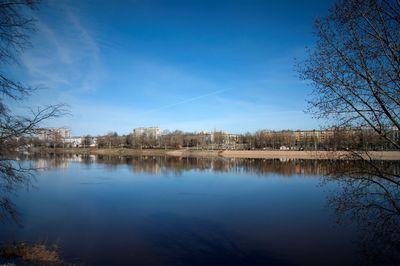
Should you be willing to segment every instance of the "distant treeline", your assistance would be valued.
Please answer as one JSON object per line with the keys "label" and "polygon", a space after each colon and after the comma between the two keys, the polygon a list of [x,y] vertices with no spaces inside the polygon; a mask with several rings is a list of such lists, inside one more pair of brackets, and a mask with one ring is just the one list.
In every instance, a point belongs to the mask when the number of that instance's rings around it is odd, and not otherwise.
{"label": "distant treeline", "polygon": [[[118,148],[153,149],[151,148],[174,149],[179,149],[184,148],[210,150],[226,149],[231,150],[328,150],[336,151],[337,150],[393,150],[393,145],[372,130],[368,129],[332,129],[330,130],[290,131],[272,131],[262,130],[254,133],[238,134],[231,134],[221,131],[209,133],[188,133],[177,130],[156,136],[151,134],[138,134],[119,135],[115,132],[109,133],[105,135],[95,137],[89,136],[81,137],[81,143],[75,147]],[[60,147],[71,147],[71,144],[66,142],[61,138],[54,138],[53,140],[41,141],[36,138],[19,139],[19,141],[35,146]],[[391,130],[392,138],[399,142],[399,131]]]}

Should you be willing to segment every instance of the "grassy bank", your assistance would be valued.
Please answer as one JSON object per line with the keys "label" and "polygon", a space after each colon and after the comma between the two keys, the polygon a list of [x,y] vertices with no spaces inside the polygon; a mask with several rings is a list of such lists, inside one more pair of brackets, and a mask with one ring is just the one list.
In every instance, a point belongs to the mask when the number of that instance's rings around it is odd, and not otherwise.
{"label": "grassy bank", "polygon": [[[248,151],[224,150],[189,150],[183,149],[179,150],[149,149],[143,149],[115,148],[107,149],[85,148],[58,148],[54,149],[50,148],[46,148],[42,149],[34,149],[33,151],[37,153],[81,154],[96,155],[125,156],[140,156],[144,155],[151,156],[164,156],[187,157],[214,157],[237,158],[254,158],[277,159],[344,159],[348,158],[349,153],[344,151],[335,152],[333,151],[282,151],[278,150],[274,151],[260,151],[256,150]],[[368,154],[372,159],[381,160],[400,160],[400,152],[396,151],[372,151]]]}

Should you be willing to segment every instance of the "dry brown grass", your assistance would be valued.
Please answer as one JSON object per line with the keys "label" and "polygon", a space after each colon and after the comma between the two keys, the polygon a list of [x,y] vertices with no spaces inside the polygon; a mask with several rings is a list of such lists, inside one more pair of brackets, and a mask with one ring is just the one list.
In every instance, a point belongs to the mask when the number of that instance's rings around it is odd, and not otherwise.
{"label": "dry brown grass", "polygon": [[57,248],[55,247],[50,248],[43,244],[37,244],[31,245],[24,243],[19,243],[17,244],[8,245],[0,247],[0,257],[7,259],[20,259],[26,262],[40,263],[53,264],[62,264],[62,262],[58,255]]}

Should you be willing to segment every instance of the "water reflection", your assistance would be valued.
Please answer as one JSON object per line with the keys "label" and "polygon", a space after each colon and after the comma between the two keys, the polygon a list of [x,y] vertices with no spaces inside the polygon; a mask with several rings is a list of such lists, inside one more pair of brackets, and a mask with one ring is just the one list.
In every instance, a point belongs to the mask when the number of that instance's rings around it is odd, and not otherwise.
{"label": "water reflection", "polygon": [[398,265],[400,262],[400,177],[398,169],[399,164],[394,162],[388,165],[380,161],[366,161],[359,162],[357,166],[349,169],[343,168],[339,168],[329,173],[325,180],[339,183],[342,187],[335,194],[331,194],[328,198],[330,206],[336,211],[340,222],[350,220],[358,225],[359,233],[359,244],[360,250],[363,254],[363,264],[368,265]]}
{"label": "water reflection", "polygon": [[29,187],[33,178],[34,178],[33,174],[35,170],[30,163],[26,163],[22,164],[15,160],[10,160],[2,158],[0,160],[0,221],[12,221],[18,224],[20,223],[17,211],[13,202],[11,199],[12,195],[16,193],[20,189],[23,187]]}
{"label": "water reflection", "polygon": [[[31,157],[18,158],[36,163],[36,168],[53,170],[85,165],[89,168],[93,166],[102,166],[109,170],[116,170],[120,167],[126,168],[135,174],[148,174],[162,176],[182,176],[189,171],[196,171],[203,174],[216,173],[249,174],[247,175],[291,177],[299,176],[320,178],[325,183],[335,183],[334,190],[326,194],[328,206],[336,212],[341,226],[346,227],[349,222],[355,223],[359,231],[358,245],[363,259],[362,264],[379,265],[397,265],[400,261],[400,163],[387,161],[367,161],[287,160],[257,159],[199,158],[186,158],[145,156],[131,157],[80,155],[62,155],[48,154],[39,158]],[[164,260],[158,263],[164,265],[230,265],[289,265],[291,261],[288,261],[266,249],[243,248],[240,244],[240,238],[220,224],[196,217],[183,216],[173,212],[159,212],[147,217],[146,224],[141,230],[153,248],[152,252]],[[289,195],[278,195],[283,198]],[[106,178],[107,176],[95,178]]]}
{"label": "water reflection", "polygon": [[[127,165],[132,172],[137,173],[160,174],[168,174],[181,175],[186,171],[194,170],[199,171],[209,171],[227,173],[229,172],[238,173],[242,172],[260,175],[277,174],[284,176],[303,175],[307,176],[311,175],[320,176],[337,173],[339,169],[350,171],[365,167],[358,161],[332,160],[281,159],[254,159],[232,158],[205,158],[158,156],[137,156],[133,157],[125,156],[86,155],[64,154],[48,154],[40,157],[25,157],[24,159],[35,160],[37,168],[43,169],[50,168],[67,168],[70,163],[78,162],[89,165],[95,163],[100,164],[112,169],[120,165]],[[395,175],[400,175],[400,163],[391,161],[380,161],[378,166]]]}

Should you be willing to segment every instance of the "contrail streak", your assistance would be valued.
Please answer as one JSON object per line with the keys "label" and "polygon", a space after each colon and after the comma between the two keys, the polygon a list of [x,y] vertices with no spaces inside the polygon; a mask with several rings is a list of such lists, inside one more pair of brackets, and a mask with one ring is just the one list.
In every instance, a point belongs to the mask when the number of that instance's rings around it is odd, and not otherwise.
{"label": "contrail streak", "polygon": [[167,105],[159,107],[149,111],[149,113],[157,111],[162,110],[173,107],[179,105],[194,101],[200,99],[213,95],[232,90],[231,88],[227,88],[229,89],[224,89],[215,91],[210,93],[198,96],[191,98],[186,99],[179,102],[174,103]]}

